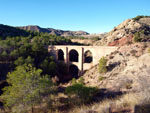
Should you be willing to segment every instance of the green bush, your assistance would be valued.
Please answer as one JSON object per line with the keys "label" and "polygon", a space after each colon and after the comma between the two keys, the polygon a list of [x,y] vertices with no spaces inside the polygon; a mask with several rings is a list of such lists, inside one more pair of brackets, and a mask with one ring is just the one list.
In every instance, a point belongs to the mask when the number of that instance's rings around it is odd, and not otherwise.
{"label": "green bush", "polygon": [[78,81],[78,83],[83,85],[84,83],[84,78],[82,77],[80,77]]}
{"label": "green bush", "polygon": [[8,56],[8,53],[5,51],[4,50],[1,54],[1,56],[5,57],[4,58]]}
{"label": "green bush", "polygon": [[14,61],[14,63],[16,66],[23,65],[25,63],[25,59],[23,57],[19,57],[18,59]]}
{"label": "green bush", "polygon": [[133,18],[132,19],[136,21],[140,20],[142,18],[146,18],[150,17],[150,16],[139,15]]}
{"label": "green bush", "polygon": [[99,61],[99,73],[106,73],[107,72],[107,68],[106,63],[107,65],[107,59],[104,57],[102,57]]}
{"label": "green bush", "polygon": [[38,105],[41,103],[44,96],[44,95],[51,94],[49,93],[53,92],[53,84],[51,81],[49,76],[47,75],[41,75],[42,71],[43,70],[32,67],[32,65],[22,65],[24,66],[19,66],[12,72],[8,74],[7,79],[8,84],[11,84],[3,89],[4,93],[1,96],[2,100],[3,98],[4,106],[12,108],[12,110],[16,110],[13,112],[18,113],[24,113],[29,108],[33,109],[33,106]]}
{"label": "green bush", "polygon": [[101,39],[99,37],[95,37],[91,39],[95,41],[97,41]]}
{"label": "green bush", "polygon": [[133,41],[136,42],[141,42],[142,38],[141,36],[142,32],[137,32],[134,34]]}
{"label": "green bush", "polygon": [[98,80],[101,81],[107,78],[105,77],[99,76]]}
{"label": "green bush", "polygon": [[88,87],[82,84],[76,83],[77,84],[73,84],[73,85],[66,88],[65,93],[70,96],[75,96],[76,100],[80,100],[81,104],[83,102],[87,102],[91,100],[92,98],[97,92],[98,91],[97,88],[93,87]]}
{"label": "green bush", "polygon": [[140,15],[135,17],[134,16],[133,20],[137,21],[145,16],[141,15]]}
{"label": "green bush", "polygon": [[77,82],[75,78],[73,78],[72,81],[72,85],[76,84]]}

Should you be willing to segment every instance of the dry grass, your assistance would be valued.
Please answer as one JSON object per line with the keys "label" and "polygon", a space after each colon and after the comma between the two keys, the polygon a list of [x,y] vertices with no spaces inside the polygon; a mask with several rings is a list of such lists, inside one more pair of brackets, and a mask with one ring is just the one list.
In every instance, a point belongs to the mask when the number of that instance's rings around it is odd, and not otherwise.
{"label": "dry grass", "polygon": [[149,104],[150,100],[150,95],[147,94],[150,94],[150,92],[148,91],[143,91],[145,92],[135,93],[130,93],[126,94],[119,98],[114,100],[106,100],[99,104],[97,111],[100,113],[106,113],[104,112],[108,111],[108,109],[113,107],[113,108],[117,109],[121,109],[127,107],[133,108],[137,105]]}
{"label": "dry grass", "polygon": [[124,95],[115,99],[106,99],[99,103],[96,103],[90,106],[84,106],[83,104],[83,106],[79,108],[80,107],[77,107],[70,111],[69,113],[80,113],[81,111],[85,111],[89,110],[90,112],[90,110],[97,111],[99,113],[109,113],[110,108],[116,109],[119,110],[125,108],[129,108],[134,110],[135,106],[140,106],[148,104],[150,104],[150,90],[145,90],[145,91],[133,93],[124,94]]}
{"label": "dry grass", "polygon": [[[58,106],[63,106],[61,105],[66,103],[64,103],[64,99],[62,103],[59,100],[61,97],[65,98],[67,97],[62,94],[58,94],[57,96],[50,97],[56,100],[58,99],[58,100],[59,101],[54,101],[57,103],[53,103],[53,108],[54,106],[53,110],[50,105],[49,107],[51,108],[48,108],[48,106],[42,107],[41,107],[40,111],[38,108],[38,112],[34,112],[37,113],[44,113],[45,110],[48,113],[83,113],[87,111],[96,111],[98,113],[110,113],[110,109],[114,109],[120,111],[125,108],[130,108],[128,109],[134,110],[135,106],[137,106],[150,105],[150,88],[149,90],[145,90],[140,92],[130,93],[128,93],[114,99],[106,99],[98,103],[95,103],[91,105],[84,105],[80,106],[74,105],[64,108],[67,110],[60,110]],[[144,109],[146,111],[150,108],[142,108],[142,110]],[[150,112],[143,112],[145,113],[149,113]],[[4,113],[1,111],[0,111],[0,112]],[[70,104],[69,102],[68,104]],[[59,98],[58,97],[59,95]],[[67,103],[66,104],[67,106]],[[54,105],[55,104],[57,105]]]}

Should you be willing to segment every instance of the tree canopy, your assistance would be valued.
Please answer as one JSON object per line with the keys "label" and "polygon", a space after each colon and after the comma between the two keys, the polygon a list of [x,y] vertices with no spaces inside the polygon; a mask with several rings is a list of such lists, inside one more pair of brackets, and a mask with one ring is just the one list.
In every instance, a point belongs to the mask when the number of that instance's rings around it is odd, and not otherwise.
{"label": "tree canopy", "polygon": [[26,109],[35,105],[40,104],[41,101],[42,103],[43,96],[46,94],[48,94],[53,91],[54,88],[49,76],[47,75],[41,75],[42,71],[41,69],[37,69],[33,67],[30,65],[24,65],[22,66],[18,66],[13,72],[9,73],[7,77],[7,81],[10,85],[4,88],[3,90],[4,92],[1,97],[2,97],[3,101],[4,99],[5,106],[10,107],[12,107],[13,110],[17,110],[17,113],[21,113],[25,112]]}

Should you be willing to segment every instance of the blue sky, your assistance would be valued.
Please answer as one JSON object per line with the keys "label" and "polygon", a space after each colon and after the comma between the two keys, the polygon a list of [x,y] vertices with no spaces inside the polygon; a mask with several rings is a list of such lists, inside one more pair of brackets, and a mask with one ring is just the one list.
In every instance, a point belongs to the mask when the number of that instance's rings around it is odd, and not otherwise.
{"label": "blue sky", "polygon": [[3,24],[15,26],[34,25],[38,25],[42,27],[46,27],[58,29],[69,30],[83,30],[88,32],[91,33],[108,32],[109,31],[126,19],[134,17],[138,15],[150,15],[150,0],[0,0],[0,23]]}

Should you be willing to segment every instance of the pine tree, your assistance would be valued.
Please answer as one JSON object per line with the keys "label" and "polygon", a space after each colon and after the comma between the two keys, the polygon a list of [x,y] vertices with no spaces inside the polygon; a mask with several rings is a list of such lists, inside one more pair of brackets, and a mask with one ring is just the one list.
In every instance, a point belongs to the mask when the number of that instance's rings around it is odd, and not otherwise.
{"label": "pine tree", "polygon": [[48,75],[41,76],[42,70],[38,69],[35,68],[30,65],[25,65],[21,66],[18,66],[15,71],[12,72],[8,74],[7,83],[11,84],[3,89],[4,92],[1,97],[4,100],[5,106],[10,107],[15,111],[13,112],[22,113],[26,111],[26,110],[30,108],[32,109],[34,105],[37,105],[41,103],[44,95],[50,93],[50,91],[52,91],[53,86],[51,81]]}

